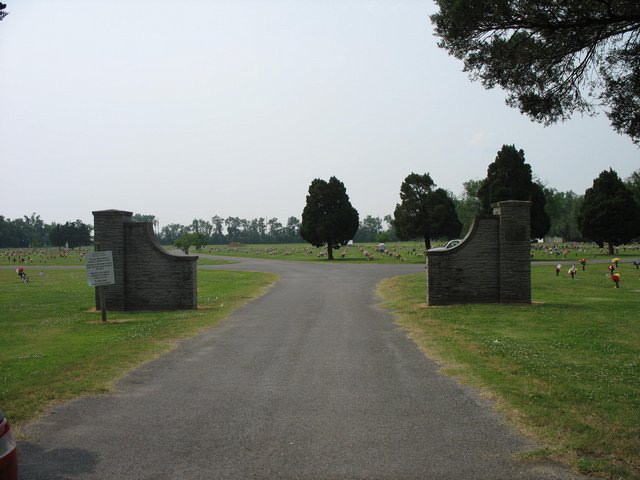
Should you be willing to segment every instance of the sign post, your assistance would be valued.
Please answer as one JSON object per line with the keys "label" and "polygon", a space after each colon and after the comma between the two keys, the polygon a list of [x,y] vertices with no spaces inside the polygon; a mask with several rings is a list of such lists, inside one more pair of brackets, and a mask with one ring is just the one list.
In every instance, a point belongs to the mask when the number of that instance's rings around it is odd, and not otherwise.
{"label": "sign post", "polygon": [[113,260],[111,251],[98,251],[94,252],[90,252],[86,254],[86,262],[87,282],[89,286],[98,287],[102,318],[103,323],[107,321],[106,308],[106,297],[102,287],[105,285],[110,285],[115,283]]}

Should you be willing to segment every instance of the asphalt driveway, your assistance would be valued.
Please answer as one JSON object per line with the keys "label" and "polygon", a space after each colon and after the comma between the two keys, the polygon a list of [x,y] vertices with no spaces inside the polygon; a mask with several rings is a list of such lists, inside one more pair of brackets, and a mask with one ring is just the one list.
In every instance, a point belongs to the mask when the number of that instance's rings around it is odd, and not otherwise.
{"label": "asphalt driveway", "polygon": [[202,335],[180,343],[175,350],[133,371],[119,385],[118,394],[82,398],[57,407],[25,430],[32,440],[19,443],[22,479],[451,479],[552,479],[573,477],[557,466],[517,461],[512,455],[532,447],[500,421],[489,404],[471,390],[438,373],[438,369],[394,323],[390,314],[376,307],[375,286],[383,277],[424,271],[421,265],[355,265],[245,260],[241,263],[203,268],[278,272],[282,279],[263,296]]}

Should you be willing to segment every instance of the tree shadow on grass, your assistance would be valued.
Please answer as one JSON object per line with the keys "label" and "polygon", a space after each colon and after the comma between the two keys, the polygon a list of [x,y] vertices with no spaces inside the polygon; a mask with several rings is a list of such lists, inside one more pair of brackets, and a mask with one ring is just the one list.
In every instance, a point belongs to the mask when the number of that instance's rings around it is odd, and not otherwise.
{"label": "tree shadow on grass", "polygon": [[21,480],[63,480],[71,477],[84,478],[85,475],[95,471],[99,454],[78,448],[60,448],[48,450],[29,442],[20,441],[17,446],[19,465],[19,475]]}

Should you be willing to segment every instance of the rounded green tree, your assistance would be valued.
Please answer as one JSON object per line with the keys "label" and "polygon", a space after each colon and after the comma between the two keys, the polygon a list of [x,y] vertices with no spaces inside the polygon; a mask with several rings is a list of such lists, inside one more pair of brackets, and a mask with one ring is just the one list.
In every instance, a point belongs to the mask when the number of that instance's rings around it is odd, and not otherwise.
{"label": "rounded green tree", "polygon": [[401,203],[396,205],[394,213],[394,224],[398,237],[403,240],[407,240],[419,237],[423,238],[427,250],[431,248],[431,238],[442,236],[450,238],[460,236],[462,225],[458,218],[453,201],[444,189],[433,189],[435,184],[428,173],[421,175],[412,173],[405,178],[402,184],[400,193]]}
{"label": "rounded green tree", "polygon": [[327,245],[327,252],[328,260],[333,260],[333,249],[345,244],[354,237],[358,229],[359,223],[358,213],[349,200],[344,184],[335,177],[331,177],[328,182],[321,179],[314,179],[310,185],[300,227],[300,236],[306,241],[317,247]]}
{"label": "rounded green tree", "polygon": [[578,218],[579,228],[584,236],[596,242],[601,246],[607,242],[610,255],[614,253],[614,246],[627,242],[640,235],[640,207],[636,202],[632,193],[618,176],[616,172],[611,169],[601,173],[594,181],[592,187],[586,190],[583,203]]}
{"label": "rounded green tree", "polygon": [[529,164],[525,163],[524,150],[518,150],[512,145],[503,145],[496,157],[494,162],[489,165],[486,177],[478,190],[478,194],[484,213],[492,213],[492,203],[508,200],[526,200],[531,201],[531,236],[537,238],[543,238],[550,229],[551,221],[545,210],[545,197],[542,187],[533,181],[531,168]]}

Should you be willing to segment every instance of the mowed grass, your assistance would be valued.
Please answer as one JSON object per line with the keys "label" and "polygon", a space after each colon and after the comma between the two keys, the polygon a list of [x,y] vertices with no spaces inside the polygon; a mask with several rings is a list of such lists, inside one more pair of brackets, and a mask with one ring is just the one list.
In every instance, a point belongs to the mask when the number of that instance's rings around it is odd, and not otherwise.
{"label": "mowed grass", "polygon": [[41,248],[6,248],[0,249],[0,265],[8,265],[21,266],[26,269],[30,266],[69,266],[84,265],[86,253],[94,250],[93,247],[80,247],[72,249],[66,249],[55,247],[43,247]]}
{"label": "mowed grass", "polygon": [[[327,261],[326,254],[326,247],[317,248],[310,245],[302,244],[284,244],[262,245],[253,244],[241,245],[210,245],[193,254],[300,261],[314,262],[319,261]],[[335,262],[360,263],[408,263],[421,264],[425,263],[425,250],[423,242],[385,242],[386,250],[384,254],[377,251],[378,243],[359,243],[334,250],[334,258]],[[614,255],[609,255],[606,249],[599,249],[595,244],[585,243],[576,243],[555,245],[532,243],[532,261],[572,261],[579,267],[578,259],[586,258],[588,263],[593,260],[604,261],[609,261],[618,256],[622,263],[629,263],[635,260],[640,261],[640,245],[636,244],[626,245],[618,247],[618,253]],[[432,241],[432,247],[438,247],[445,244],[447,240]],[[201,261],[207,257],[201,257]]]}
{"label": "mowed grass", "polygon": [[640,261],[640,244],[636,243],[616,247],[616,252],[612,255],[608,253],[608,248],[599,248],[595,243],[578,243],[571,242],[560,244],[540,244],[532,243],[532,260],[537,261],[551,261],[555,260],[572,261],[578,265],[578,259],[583,258],[590,260],[606,260],[610,261],[614,258],[620,258],[622,262],[628,263],[636,260]]}
{"label": "mowed grass", "polygon": [[[28,271],[31,267],[44,266],[84,266],[86,263],[85,255],[89,252],[94,252],[94,247],[80,247],[72,249],[65,249],[54,247],[46,247],[42,248],[8,248],[0,249],[0,265],[11,265],[17,267],[21,266]],[[230,261],[200,257],[198,260],[198,265],[216,265],[234,263]],[[167,251],[175,250],[175,247],[168,246]],[[193,249],[189,255],[199,255]]]}
{"label": "mowed grass", "polygon": [[591,265],[573,281],[564,270],[557,278],[552,267],[540,265],[532,268],[533,305],[463,305],[440,307],[426,307],[426,284],[424,275],[404,276],[386,280],[379,289],[387,307],[397,313],[398,323],[404,327],[429,356],[440,362],[445,372],[479,388],[497,400],[498,408],[525,433],[544,446],[526,456],[566,462],[582,473],[613,478],[640,479],[640,272],[631,265],[621,265],[621,288],[615,289],[607,274],[606,265]]}
{"label": "mowed grass", "polygon": [[[232,246],[228,245],[213,245],[202,248],[200,254],[250,258],[315,262],[327,262],[326,247],[314,247],[309,244],[266,244],[262,245],[252,244]],[[386,250],[385,254],[377,251],[378,243],[360,243],[335,249],[333,253],[335,262],[384,264],[413,263],[425,263],[424,243],[418,242],[385,242]],[[433,246],[437,246],[441,243],[434,243]]]}
{"label": "mowed grass", "polygon": [[63,401],[80,395],[106,392],[112,390],[112,382],[134,367],[172,348],[176,340],[193,335],[216,324],[234,309],[263,292],[277,277],[272,274],[214,271],[198,271],[198,310],[154,312],[108,312],[108,323],[101,323],[100,312],[92,311],[94,306],[94,289],[87,286],[85,271],[65,270],[46,271],[44,276],[34,275],[28,285],[21,283],[15,272],[5,270],[0,273],[0,406],[18,427],[39,414],[51,403]]}
{"label": "mowed grass", "polygon": [[[315,262],[326,261],[326,247],[317,248],[305,243],[296,244],[272,244],[212,245],[204,247],[199,251],[192,247],[189,254],[199,256],[198,265],[216,265],[234,262],[210,258],[206,255]],[[377,251],[378,243],[360,243],[335,249],[334,256],[336,262],[356,263],[413,263],[421,264],[425,262],[424,242],[389,242],[385,243],[387,251],[383,254]],[[617,254],[609,255],[606,249],[601,249],[590,243],[540,244],[532,243],[532,261],[571,261],[578,265],[579,258],[586,258],[589,262],[595,260],[601,261],[619,257],[624,264],[636,260],[640,261],[640,244],[634,244],[619,246]],[[54,247],[46,248],[24,248],[0,249],[0,265],[22,266],[26,269],[38,266],[84,266],[86,252],[93,251],[93,247],[82,247],[68,250]],[[433,247],[443,246],[447,240],[437,240],[431,243]],[[170,253],[176,251],[175,246],[167,245],[163,247]]]}

